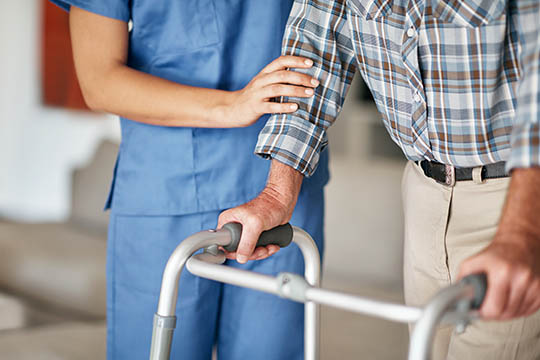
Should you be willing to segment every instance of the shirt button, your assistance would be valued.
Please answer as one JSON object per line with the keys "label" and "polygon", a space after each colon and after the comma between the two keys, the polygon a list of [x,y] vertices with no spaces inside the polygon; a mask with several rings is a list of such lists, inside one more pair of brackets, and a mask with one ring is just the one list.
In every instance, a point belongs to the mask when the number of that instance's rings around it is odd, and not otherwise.
{"label": "shirt button", "polygon": [[410,37],[414,37],[416,32],[414,28],[412,27],[410,27],[407,31],[407,36]]}
{"label": "shirt button", "polygon": [[419,102],[421,101],[421,98],[419,94],[417,94],[419,93],[415,94],[413,98],[414,98],[414,101],[418,103]]}

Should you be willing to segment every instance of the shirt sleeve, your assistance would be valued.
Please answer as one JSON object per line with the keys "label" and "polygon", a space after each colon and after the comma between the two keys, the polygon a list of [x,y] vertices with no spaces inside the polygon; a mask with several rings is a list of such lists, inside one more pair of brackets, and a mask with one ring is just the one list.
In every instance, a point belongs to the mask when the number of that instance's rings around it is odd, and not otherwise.
{"label": "shirt sleeve", "polygon": [[539,125],[540,113],[540,21],[540,3],[536,0],[513,0],[513,6],[517,12],[516,19],[521,45],[520,60],[522,72],[517,95],[517,110],[511,139],[512,147],[511,157],[507,165],[509,171],[516,168],[526,168],[540,165],[540,129]]}
{"label": "shirt sleeve", "polygon": [[356,70],[355,54],[347,24],[347,20],[345,0],[296,0],[293,5],[284,36],[282,54],[302,56],[313,60],[314,65],[311,69],[295,70],[309,74],[320,81],[320,85],[315,89],[315,95],[310,98],[283,98],[282,101],[298,103],[299,108],[294,114],[272,115],[259,135],[255,153],[266,158],[272,158],[292,167],[308,177],[316,170],[321,152],[327,144],[326,130],[336,119],[340,111],[350,84]]}
{"label": "shirt sleeve", "polygon": [[74,6],[93,13],[107,17],[127,22],[130,20],[130,9],[129,0],[50,0],[50,1],[66,11],[69,11],[71,6]]}

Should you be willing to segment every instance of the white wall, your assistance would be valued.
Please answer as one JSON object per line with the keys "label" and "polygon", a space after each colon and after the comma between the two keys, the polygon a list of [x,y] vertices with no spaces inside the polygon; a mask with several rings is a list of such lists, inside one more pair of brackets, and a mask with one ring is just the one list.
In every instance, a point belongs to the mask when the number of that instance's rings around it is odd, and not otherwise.
{"label": "white wall", "polygon": [[88,160],[99,140],[104,137],[118,138],[118,125],[110,116],[91,114],[44,107],[41,103],[40,82],[41,52],[41,1],[31,0],[7,1],[1,0],[0,5],[0,188],[0,214],[12,218],[38,221],[63,219],[69,214],[70,184],[70,172],[73,167],[81,165]]}

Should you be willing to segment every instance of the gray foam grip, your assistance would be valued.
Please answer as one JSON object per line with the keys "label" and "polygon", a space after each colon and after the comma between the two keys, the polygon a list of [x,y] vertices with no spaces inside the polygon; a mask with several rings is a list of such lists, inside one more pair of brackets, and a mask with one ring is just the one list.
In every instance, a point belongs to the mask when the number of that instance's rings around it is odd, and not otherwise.
{"label": "gray foam grip", "polygon": [[461,281],[465,283],[465,284],[469,284],[473,286],[474,290],[474,297],[471,305],[473,309],[479,309],[483,303],[486,293],[488,284],[487,282],[487,278],[486,274],[482,273],[480,274],[474,274],[464,277]]}
{"label": "gray foam grip", "polygon": [[[263,232],[259,238],[256,246],[278,245],[282,248],[287,246],[291,243],[293,236],[293,230],[291,225],[289,223],[281,225],[269,230]],[[239,223],[229,223],[222,226],[231,233],[231,243],[223,248],[226,250],[232,252],[236,251],[239,243],[242,232],[242,225]]]}

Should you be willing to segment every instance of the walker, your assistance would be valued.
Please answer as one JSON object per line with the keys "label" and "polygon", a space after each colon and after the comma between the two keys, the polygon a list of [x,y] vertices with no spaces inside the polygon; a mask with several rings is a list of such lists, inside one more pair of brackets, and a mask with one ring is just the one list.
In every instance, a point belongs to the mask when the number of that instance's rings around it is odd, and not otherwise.
{"label": "walker", "polygon": [[[364,298],[345,293],[327,290],[320,287],[321,264],[317,247],[312,238],[302,229],[286,224],[264,232],[258,240],[257,246],[275,244],[281,247],[287,247],[293,240],[300,249],[304,257],[305,267],[304,277],[291,273],[280,273],[275,277],[221,265],[227,260],[219,246],[229,251],[235,251],[239,243],[242,227],[237,223],[229,223],[219,230],[202,231],[187,238],[174,250],[166,265],[163,276],[157,312],[154,316],[150,360],[169,360],[173,333],[176,323],[175,311],[178,294],[178,282],[184,266],[193,274],[204,278],[273,294],[295,301],[305,303],[305,314],[304,347],[305,360],[319,360],[319,304],[398,322],[415,324],[410,341],[408,355],[409,360],[429,360],[433,338],[437,326],[443,324],[453,324],[458,332],[462,332],[471,321],[477,318],[475,310],[479,308],[484,298],[487,286],[485,274],[472,275],[438,292],[425,307],[416,307]],[[194,254],[201,249],[205,249],[202,253]]]}

